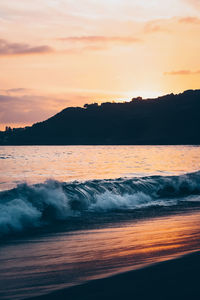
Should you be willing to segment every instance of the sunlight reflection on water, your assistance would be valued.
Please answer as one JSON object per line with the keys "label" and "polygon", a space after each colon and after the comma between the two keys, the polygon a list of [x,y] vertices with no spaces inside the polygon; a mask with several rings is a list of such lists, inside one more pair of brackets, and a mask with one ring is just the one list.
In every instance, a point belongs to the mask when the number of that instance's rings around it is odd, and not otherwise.
{"label": "sunlight reflection on water", "polygon": [[200,169],[200,146],[20,146],[16,147],[12,146],[0,146],[0,190],[14,187],[17,183],[24,182],[33,183],[42,182],[50,178],[61,181],[65,181],[99,179],[103,179],[152,175],[175,175],[192,172],[196,171]]}

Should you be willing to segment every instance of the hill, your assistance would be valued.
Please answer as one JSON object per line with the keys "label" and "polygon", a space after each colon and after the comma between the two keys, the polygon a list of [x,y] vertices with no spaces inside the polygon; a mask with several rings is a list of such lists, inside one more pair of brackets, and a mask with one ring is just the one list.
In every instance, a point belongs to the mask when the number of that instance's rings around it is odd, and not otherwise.
{"label": "hill", "polygon": [[5,132],[0,132],[0,144],[3,145],[63,145],[89,145],[102,144],[106,145],[119,144],[200,144],[200,90],[189,90],[177,95],[172,94],[152,99],[133,98],[131,102],[117,103],[113,103],[107,102],[100,105],[96,104],[86,104],[83,108],[79,107],[68,107],[47,120],[39,123],[34,124],[30,127],[15,129],[8,128]]}

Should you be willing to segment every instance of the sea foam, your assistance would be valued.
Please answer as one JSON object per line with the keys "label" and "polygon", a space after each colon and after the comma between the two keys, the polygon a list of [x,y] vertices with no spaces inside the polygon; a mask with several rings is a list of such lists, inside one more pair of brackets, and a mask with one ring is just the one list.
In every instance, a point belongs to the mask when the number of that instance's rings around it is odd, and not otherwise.
{"label": "sea foam", "polygon": [[184,197],[189,197],[193,195],[200,196],[200,172],[178,176],[156,176],[128,178],[121,178],[113,180],[95,180],[83,182],[77,182],[67,183],[50,180],[40,184],[30,185],[26,183],[22,184],[11,190],[0,192],[0,235],[1,237],[27,231],[31,229],[52,225],[56,222],[67,221],[71,217],[81,216],[88,212],[102,213],[111,212],[141,209],[148,207],[161,206],[171,206],[176,205],[178,201],[182,201]]}

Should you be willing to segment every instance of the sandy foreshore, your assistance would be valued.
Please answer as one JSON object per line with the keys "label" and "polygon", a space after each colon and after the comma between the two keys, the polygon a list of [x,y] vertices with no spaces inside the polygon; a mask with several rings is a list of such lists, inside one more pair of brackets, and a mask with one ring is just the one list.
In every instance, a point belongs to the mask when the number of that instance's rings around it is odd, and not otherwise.
{"label": "sandy foreshore", "polygon": [[96,280],[94,280],[84,284],[56,291],[49,294],[32,298],[28,300],[50,300],[55,299],[64,300],[62,299],[71,300],[79,300],[126,299],[135,299],[139,300],[148,299],[186,299],[190,300],[195,299],[200,299],[200,252],[196,252],[191,254],[185,255],[179,258],[162,262],[137,270],[127,272],[107,278]]}

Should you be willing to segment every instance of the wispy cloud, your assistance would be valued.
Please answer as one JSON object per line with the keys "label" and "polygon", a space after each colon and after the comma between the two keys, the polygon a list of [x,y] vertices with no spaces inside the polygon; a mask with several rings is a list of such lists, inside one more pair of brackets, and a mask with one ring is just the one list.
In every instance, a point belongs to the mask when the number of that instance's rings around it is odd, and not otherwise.
{"label": "wispy cloud", "polygon": [[113,36],[96,35],[92,35],[88,36],[75,36],[63,37],[56,39],[63,42],[67,45],[67,49],[63,51],[67,53],[79,54],[86,51],[102,51],[107,50],[110,48],[118,46],[125,46],[123,47],[130,46],[141,42],[143,41],[139,38],[132,36]]}
{"label": "wispy cloud", "polygon": [[89,36],[71,36],[67,37],[59,38],[60,41],[64,41],[70,43],[93,44],[91,45],[98,44],[131,44],[141,42],[141,39],[135,37],[129,36],[111,36],[95,35],[91,35]]}
{"label": "wispy cloud", "polygon": [[155,33],[164,32],[169,33],[171,32],[168,28],[163,26],[161,23],[161,21],[157,21],[158,20],[150,22],[149,23],[148,21],[144,27],[144,32],[147,34],[151,33]]}
{"label": "wispy cloud", "polygon": [[200,18],[194,17],[186,17],[184,18],[180,18],[179,21],[181,23],[191,24],[195,24],[200,25]]}
{"label": "wispy cloud", "polygon": [[3,90],[3,91],[8,94],[13,93],[11,94],[15,93],[13,94],[19,94],[24,93],[22,94],[30,92],[30,89],[22,88],[11,88],[13,89],[9,89]]}
{"label": "wispy cloud", "polygon": [[200,70],[195,71],[189,70],[176,70],[178,71],[165,72],[164,75],[195,75],[200,74]]}
{"label": "wispy cloud", "polygon": [[6,94],[6,90],[5,92],[0,94],[0,124],[19,123],[31,123],[44,120],[53,115],[60,109],[67,106],[69,100],[60,98],[50,97],[40,95],[26,94],[22,95],[18,95],[17,88],[12,90],[16,90],[16,94]]}
{"label": "wispy cloud", "polygon": [[0,55],[22,55],[33,54],[37,54],[48,53],[53,52],[53,49],[50,47],[46,45],[44,45],[33,47],[28,44],[20,43],[12,43],[7,41],[3,39],[0,39]]}

